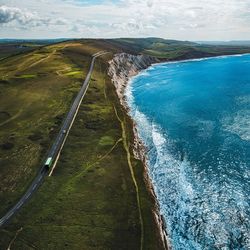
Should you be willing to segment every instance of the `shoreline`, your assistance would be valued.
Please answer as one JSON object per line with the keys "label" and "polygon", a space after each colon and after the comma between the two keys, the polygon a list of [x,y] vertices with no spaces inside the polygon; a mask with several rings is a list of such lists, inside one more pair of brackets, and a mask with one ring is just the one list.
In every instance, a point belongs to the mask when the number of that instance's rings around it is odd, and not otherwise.
{"label": "shoreline", "polygon": [[112,82],[115,87],[117,95],[121,104],[132,123],[133,131],[133,153],[134,157],[142,162],[144,170],[143,178],[144,178],[146,187],[148,191],[153,198],[155,206],[151,209],[154,219],[158,227],[159,234],[164,245],[167,250],[171,249],[170,239],[168,238],[168,234],[166,225],[164,217],[160,214],[160,205],[155,192],[153,184],[148,171],[147,158],[147,150],[143,142],[139,137],[136,123],[133,119],[130,114],[130,109],[127,102],[125,95],[125,90],[126,88],[133,78],[137,76],[141,73],[155,66],[170,64],[181,63],[196,61],[208,60],[217,58],[236,57],[250,55],[250,53],[238,54],[215,56],[200,58],[189,59],[168,61],[162,62],[159,59],[148,56],[140,55],[136,56],[124,53],[116,54],[113,59],[109,63],[109,67],[108,74],[110,77]]}
{"label": "shoreline", "polygon": [[[134,77],[139,74],[142,70],[146,70],[148,68],[153,65],[151,58],[148,62],[148,65],[143,65],[144,67],[140,68],[139,66],[137,70],[132,69],[131,74],[126,74],[118,80],[114,75],[115,72],[110,69],[111,65],[114,64],[114,60],[109,61],[109,65],[110,65],[109,69],[108,74],[111,78],[112,83],[115,85],[116,90],[120,103],[121,104],[132,123],[133,131],[133,152],[134,158],[141,161],[143,165],[143,177],[145,182],[146,188],[153,199],[155,205],[151,209],[155,222],[158,228],[158,232],[162,242],[162,244],[166,250],[171,250],[171,247],[166,228],[166,224],[164,219],[160,212],[160,205],[157,198],[151,179],[149,175],[148,168],[146,160],[146,149],[143,143],[139,137],[136,124],[130,114],[130,109],[125,98],[125,90],[132,77]],[[139,57],[137,56],[128,55],[134,57]],[[112,70],[117,69],[115,66]],[[118,54],[114,58],[120,55]],[[145,56],[139,56],[142,58]],[[121,54],[124,56],[124,53]],[[119,75],[120,73],[118,69]]]}
{"label": "shoreline", "polygon": [[[180,63],[191,62],[198,62],[208,60],[217,59],[221,59],[229,57],[238,57],[245,56],[249,55],[250,57],[250,53],[242,53],[244,54],[239,54],[221,55],[217,56],[205,57],[189,59],[171,60],[169,60],[161,62],[154,63],[150,66],[147,68],[139,72],[138,73],[138,74],[133,77],[135,77],[144,71],[145,71],[151,68],[151,67],[164,65]],[[131,80],[130,78],[129,80]]]}

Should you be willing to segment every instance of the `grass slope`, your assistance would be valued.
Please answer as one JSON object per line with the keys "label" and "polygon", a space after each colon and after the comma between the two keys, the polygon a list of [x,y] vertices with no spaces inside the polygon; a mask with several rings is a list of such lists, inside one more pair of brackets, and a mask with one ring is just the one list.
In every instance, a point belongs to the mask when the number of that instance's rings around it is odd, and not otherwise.
{"label": "grass slope", "polygon": [[107,73],[108,62],[112,57],[112,53],[125,52],[134,54],[141,53],[155,55],[166,60],[191,58],[234,53],[250,52],[250,48],[207,46],[201,46],[193,43],[151,38],[146,39],[109,39],[95,40],[91,39],[70,41],[41,47],[32,51],[14,55],[0,61],[0,179],[0,215],[4,214],[18,199],[27,187],[43,162],[46,151],[51,144],[70,105],[88,71],[92,54],[104,49],[113,52],[97,60],[89,87],[52,177],[47,177],[40,189],[13,219],[9,225],[0,230],[0,249],[7,249],[10,244],[12,249],[137,249],[161,249],[152,211],[155,204],[146,186],[144,179],[144,169],[142,163],[133,158],[131,145],[133,141],[132,124],[129,118],[121,107]]}
{"label": "grass slope", "polygon": [[[67,112],[73,97],[77,92],[80,86],[82,79],[74,78],[67,76],[61,76],[57,70],[73,70],[81,70],[60,54],[60,51],[65,45],[58,45],[49,47],[27,54],[14,56],[1,62],[0,73],[2,77],[0,81],[0,141],[0,160],[1,170],[0,197],[1,201],[0,212],[1,214],[9,208],[25,189],[41,164],[46,151],[59,127],[65,112]],[[88,68],[89,61],[86,59],[86,66],[82,69],[84,73]]]}
{"label": "grass slope", "polygon": [[[89,89],[83,102],[54,173],[52,177],[48,177],[36,194],[12,221],[10,225],[0,231],[0,248],[6,249],[10,243],[12,249],[140,249],[141,235],[145,235],[142,242],[144,249],[161,249],[155,223],[152,214],[153,200],[147,190],[143,177],[143,164],[132,157],[130,144],[133,138],[131,122],[119,105],[114,88],[106,74],[108,66],[107,62],[112,56],[97,60]],[[4,144],[11,143],[15,144],[12,149],[1,149],[1,159],[6,159],[3,163],[5,171],[1,171],[2,177],[7,183],[2,183],[1,201],[1,215],[20,196],[40,165],[47,147],[54,137],[63,116],[69,106],[73,96],[79,88],[79,81],[85,77],[90,61],[89,55],[102,49],[87,41],[82,44],[72,43],[64,44],[47,47],[43,55],[31,54],[24,58],[12,58],[20,68],[25,70],[8,72],[10,79],[6,77],[3,92],[6,96],[3,112],[7,112],[12,116],[2,122],[7,122],[3,126],[6,130],[2,132]],[[11,96],[7,90],[15,87],[24,100],[29,103],[17,117],[12,117],[22,104],[13,104],[13,111],[7,108],[7,100],[13,100],[17,96]],[[16,75],[39,75],[41,70],[45,74],[40,78],[17,78],[21,82],[12,86],[17,79]],[[30,92],[38,99],[33,103],[30,95],[26,98],[26,92]],[[75,78],[79,69],[83,69],[81,79]],[[131,175],[131,167],[137,184],[137,191]],[[15,134],[13,139],[9,139],[9,134]],[[138,195],[140,199],[140,210],[137,201]],[[26,91],[20,92],[22,84]],[[141,220],[143,220],[143,233],[141,229]],[[28,67],[40,60],[35,66]],[[52,88],[50,93],[46,88]],[[42,91],[48,91],[46,95]],[[28,61],[23,64],[24,59]],[[21,151],[23,147],[27,150]]]}
{"label": "grass slope", "polygon": [[233,54],[250,53],[250,46],[219,46],[203,45],[191,42],[185,41],[167,40],[159,38],[136,38],[138,39],[131,38],[124,39],[105,40],[105,42],[109,42],[111,44],[115,47],[119,47],[123,50],[133,54],[137,53],[145,54],[157,57],[163,60],[178,60],[196,58]]}

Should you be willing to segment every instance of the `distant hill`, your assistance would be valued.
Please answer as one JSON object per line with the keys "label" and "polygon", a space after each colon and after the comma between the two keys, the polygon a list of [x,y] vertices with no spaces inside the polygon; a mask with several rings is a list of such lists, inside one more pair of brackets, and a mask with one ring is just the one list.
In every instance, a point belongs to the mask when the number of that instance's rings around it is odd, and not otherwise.
{"label": "distant hill", "polygon": [[123,47],[131,49],[137,52],[148,51],[158,51],[165,52],[181,47],[188,47],[197,45],[196,43],[187,41],[170,40],[168,39],[157,38],[151,37],[153,38],[126,38],[112,39],[108,39],[110,42],[118,44]]}
{"label": "distant hill", "polygon": [[250,40],[236,40],[232,41],[198,41],[197,43],[201,44],[214,45],[232,46],[250,46]]}
{"label": "distant hill", "polygon": [[61,38],[57,38],[59,39],[0,39],[0,44],[7,43],[16,43],[14,44],[21,43],[31,43],[42,44],[46,44],[62,42],[70,39]]}
{"label": "distant hill", "polygon": [[38,48],[39,47],[46,46],[52,44],[63,42],[69,40],[67,39],[62,38],[58,39],[0,39],[0,60],[1,60],[10,56],[21,53],[34,50]]}
{"label": "distant hill", "polygon": [[108,51],[115,51],[118,53],[124,52],[136,55],[137,54],[144,54],[157,57],[163,60],[179,60],[195,58],[209,57],[221,55],[241,54],[250,52],[250,41],[215,42],[199,42],[181,41],[169,39],[165,39],[153,37],[147,38],[128,38],[106,39],[65,39],[67,38],[52,39],[0,39],[0,59],[3,59],[14,54],[34,50],[43,47],[47,45],[59,43],[67,41],[74,41],[85,42],[99,46]]}
{"label": "distant hill", "polygon": [[164,61],[167,57],[168,60],[180,60],[194,58],[210,57],[215,56],[248,53],[250,52],[250,44],[244,46],[240,45],[220,44],[215,44],[217,45],[196,42],[184,41],[173,40],[158,38],[130,38],[108,39],[102,39],[98,41],[108,43],[111,48],[117,48],[119,52],[125,51],[125,52],[133,54],[145,54],[163,59]]}

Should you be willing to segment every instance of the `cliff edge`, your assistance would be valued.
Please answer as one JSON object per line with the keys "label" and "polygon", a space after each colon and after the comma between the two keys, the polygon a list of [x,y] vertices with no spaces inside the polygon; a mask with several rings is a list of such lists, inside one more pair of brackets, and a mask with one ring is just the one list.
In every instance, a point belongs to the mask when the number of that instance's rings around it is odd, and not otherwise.
{"label": "cliff edge", "polygon": [[[121,103],[128,113],[129,110],[124,94],[127,85],[130,78],[138,74],[140,71],[145,69],[155,63],[159,63],[161,61],[155,57],[144,55],[133,55],[125,53],[121,53],[115,55],[109,63],[108,75],[110,76],[112,81],[114,85],[118,96]],[[160,212],[159,204],[150,178],[148,174],[148,169],[146,163],[145,147],[139,138],[134,122],[133,121],[134,142],[133,153],[135,158],[141,160],[144,164],[144,177],[145,183],[149,192],[152,196],[154,200],[155,204],[152,208],[152,213],[154,217],[156,223],[158,227],[159,234],[161,239],[163,248],[168,250],[171,249],[165,229],[166,227],[164,219]]]}
{"label": "cliff edge", "polygon": [[116,54],[110,62],[109,61],[110,66],[108,72],[116,89],[117,94],[122,104],[126,106],[124,102],[124,91],[127,84],[130,78],[136,75],[142,70],[147,68],[153,64],[155,63],[159,63],[160,61],[156,58],[151,56],[143,55],[133,55],[125,53],[119,53],[121,54]]}

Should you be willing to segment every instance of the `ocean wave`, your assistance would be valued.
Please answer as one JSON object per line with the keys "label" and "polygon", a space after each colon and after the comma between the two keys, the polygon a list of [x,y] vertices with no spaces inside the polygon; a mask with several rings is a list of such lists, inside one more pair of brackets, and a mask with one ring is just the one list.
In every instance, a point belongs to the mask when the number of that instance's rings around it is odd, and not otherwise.
{"label": "ocean wave", "polygon": [[246,241],[248,236],[247,226],[248,224],[246,210],[248,202],[243,194],[242,187],[235,186],[235,183],[228,183],[221,179],[217,176],[213,176],[213,181],[207,179],[201,174],[195,173],[195,166],[192,166],[188,160],[184,158],[182,162],[171,153],[172,146],[171,142],[157,125],[149,121],[145,115],[136,110],[134,117],[138,125],[139,135],[150,149],[148,163],[150,171],[149,171],[161,208],[163,214],[167,223],[167,227],[175,249],[227,249],[230,244],[236,246],[243,239],[245,242],[245,246],[250,246]]}
{"label": "ocean wave", "polygon": [[240,110],[234,114],[227,117],[223,118],[222,122],[222,126],[224,130],[233,134],[238,135],[241,139],[246,141],[250,141],[250,110]]}
{"label": "ocean wave", "polygon": [[[145,69],[140,71],[140,73],[132,77],[129,81],[131,83],[137,79],[142,77],[145,76],[149,76],[151,71],[157,70],[160,69],[165,69],[168,65],[175,64],[180,64],[176,66],[181,68],[181,63],[192,62],[197,62],[209,60],[218,59],[223,59],[233,57],[239,57],[250,56],[250,53],[243,53],[245,54],[227,55],[215,56],[199,58],[191,59],[180,60],[174,61],[162,62],[158,63],[154,63],[149,67]],[[249,62],[248,60],[247,62]],[[169,68],[168,70],[170,70]]]}
{"label": "ocean wave", "polygon": [[[204,250],[217,249],[250,249],[250,220],[249,201],[250,189],[250,173],[248,169],[247,162],[243,160],[236,148],[235,155],[228,154],[228,149],[234,147],[234,136],[224,136],[220,148],[211,148],[211,152],[207,150],[200,155],[196,162],[180,148],[176,147],[176,142],[163,127],[150,117],[150,113],[142,112],[135,103],[135,99],[138,95],[137,90],[141,95],[141,88],[146,81],[140,81],[140,74],[136,79],[132,79],[126,88],[125,95],[130,109],[130,113],[136,124],[139,137],[144,143],[147,149],[147,163],[150,175],[160,206],[160,210],[166,221],[167,229],[173,249],[200,249]],[[221,119],[221,128],[227,133],[236,134],[244,139],[248,138],[250,115],[245,108]],[[199,129],[197,136],[203,141],[208,140],[213,141],[213,136],[218,136],[218,125],[216,121],[194,117],[189,125]],[[248,104],[249,96],[240,96],[236,101],[239,106]],[[140,88],[134,87],[134,83],[139,83]],[[187,126],[190,123],[182,122]]]}

